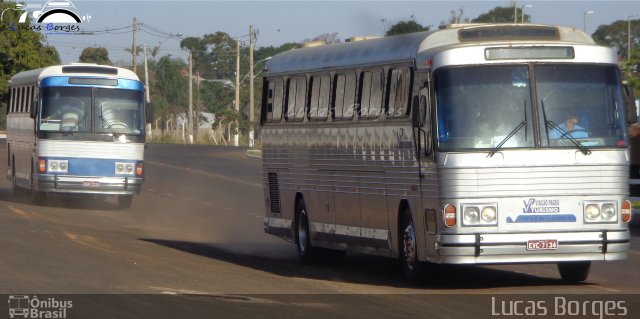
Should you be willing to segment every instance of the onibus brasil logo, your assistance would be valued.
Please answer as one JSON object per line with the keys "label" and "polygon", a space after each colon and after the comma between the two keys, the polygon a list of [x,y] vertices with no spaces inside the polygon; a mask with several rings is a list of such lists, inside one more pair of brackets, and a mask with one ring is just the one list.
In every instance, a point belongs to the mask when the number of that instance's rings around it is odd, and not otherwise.
{"label": "onibus brasil logo", "polygon": [[[44,5],[33,3],[18,3],[13,7],[8,8],[2,11],[0,15],[0,22],[5,28],[9,23],[12,30],[19,28],[29,28],[33,30],[42,31],[44,26],[44,30],[49,31],[63,31],[67,32],[74,31],[80,31],[79,23],[88,23],[91,19],[91,15],[87,14],[81,15],[73,2],[65,0],[66,1],[47,1]],[[21,12],[16,26],[16,21],[4,21],[4,13],[9,10]],[[34,25],[30,25],[25,24],[30,16]]]}
{"label": "onibus brasil logo", "polygon": [[27,318],[31,319],[50,318],[67,318],[68,313],[67,310],[73,307],[73,302],[66,300],[59,300],[54,297],[50,297],[42,299],[35,295],[31,297],[27,295],[11,295],[8,300],[9,306],[9,318]]}

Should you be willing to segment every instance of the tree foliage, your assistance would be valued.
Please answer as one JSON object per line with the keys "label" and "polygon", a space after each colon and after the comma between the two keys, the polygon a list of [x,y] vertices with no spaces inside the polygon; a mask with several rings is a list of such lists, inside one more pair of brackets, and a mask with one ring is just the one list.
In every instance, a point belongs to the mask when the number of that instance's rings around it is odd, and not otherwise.
{"label": "tree foliage", "polygon": [[523,12],[521,8],[516,8],[514,12],[514,7],[497,7],[486,13],[480,15],[476,18],[470,21],[473,23],[514,23],[514,13],[516,14],[518,24],[522,22],[526,23],[530,22],[531,17],[525,13],[522,17]]}
{"label": "tree foliage", "polygon": [[410,20],[406,21],[401,21],[393,25],[388,29],[384,36],[389,36],[409,33],[427,31],[429,30],[429,27],[423,26],[414,20]]}
{"label": "tree foliage", "polygon": [[94,63],[102,65],[113,65],[109,58],[108,50],[103,47],[89,47],[84,49],[83,50],[79,58],[79,62],[86,63]]}
{"label": "tree foliage", "polygon": [[[0,2],[0,11],[4,11],[0,35],[0,101],[6,101],[8,92],[8,80],[14,75],[22,71],[34,69],[52,65],[59,64],[60,60],[58,52],[54,47],[44,44],[44,38],[41,33],[25,28],[19,27],[17,21],[21,12],[13,10],[6,10],[9,8],[15,8],[15,2]],[[15,26],[12,30],[11,23],[15,20]],[[26,24],[20,26],[26,26]]]}
{"label": "tree foliage", "polygon": [[202,77],[209,79],[229,79],[234,77],[235,72],[236,50],[236,40],[224,32],[219,31],[212,34],[206,34],[201,37],[189,37],[182,40],[180,44],[181,48],[190,50],[192,52],[194,64],[194,73],[199,72]]}
{"label": "tree foliage", "polygon": [[619,20],[607,25],[600,25],[592,36],[595,41],[601,45],[615,48],[620,56],[624,56],[626,60],[628,53],[628,34],[629,25],[631,28],[631,42],[632,46],[637,48],[640,44],[640,19],[636,20]]}
{"label": "tree foliage", "polygon": [[303,40],[303,44],[304,43],[319,41],[323,41],[327,44],[331,44],[340,43],[341,41],[339,37],[338,38],[338,33],[325,33],[317,36],[309,39],[309,38]]}

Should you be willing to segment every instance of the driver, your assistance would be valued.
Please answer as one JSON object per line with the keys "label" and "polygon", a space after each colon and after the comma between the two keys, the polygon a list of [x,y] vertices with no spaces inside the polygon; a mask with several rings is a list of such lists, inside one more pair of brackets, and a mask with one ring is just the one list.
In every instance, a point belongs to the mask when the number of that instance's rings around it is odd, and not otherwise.
{"label": "driver", "polygon": [[579,120],[579,115],[575,112],[570,112],[565,121],[558,126],[559,129],[551,129],[549,133],[551,139],[567,138],[569,136],[573,138],[588,138],[589,134],[587,130],[578,124]]}

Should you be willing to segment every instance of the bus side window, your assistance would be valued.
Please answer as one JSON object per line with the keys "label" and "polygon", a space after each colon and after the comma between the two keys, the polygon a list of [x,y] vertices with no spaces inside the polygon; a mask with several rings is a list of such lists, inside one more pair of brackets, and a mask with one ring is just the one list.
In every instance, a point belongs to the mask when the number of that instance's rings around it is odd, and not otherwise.
{"label": "bus side window", "polygon": [[347,73],[345,79],[344,94],[343,111],[342,118],[349,119],[353,118],[356,108],[356,93],[357,81],[355,73]]}
{"label": "bus side window", "polygon": [[316,76],[312,77],[311,82],[311,95],[309,113],[309,119],[326,119],[328,113],[329,99],[329,76],[324,75],[322,76]]}
{"label": "bus side window", "polygon": [[281,119],[282,111],[282,97],[283,93],[282,91],[283,87],[281,79],[274,79],[268,82],[267,102],[266,120],[270,122],[277,122]]}
{"label": "bus side window", "polygon": [[360,113],[360,117],[370,117],[368,118],[379,117],[382,103],[383,81],[382,71],[376,70],[363,72],[361,78],[361,90]]}
{"label": "bus side window", "polygon": [[302,120],[304,117],[305,108],[306,92],[306,77],[295,77],[288,80],[288,90],[287,107],[287,111],[286,116],[287,120]]}
{"label": "bus side window", "polygon": [[388,89],[389,87],[389,93],[388,106],[386,111],[387,117],[403,117],[408,114],[408,110],[407,106],[409,93],[408,86],[409,88],[409,81],[410,73],[408,69],[395,69],[390,71]]}
{"label": "bus side window", "polygon": [[282,79],[277,79],[274,83],[273,102],[272,111],[272,115],[271,119],[275,121],[279,122],[282,117],[283,99],[283,83]]}
{"label": "bus side window", "polygon": [[343,118],[344,100],[345,79],[346,79],[345,75],[341,74],[335,76],[334,93],[333,115],[336,118]]}
{"label": "bus side window", "polygon": [[12,88],[10,88],[9,93],[9,101],[7,104],[7,108],[6,113],[8,114],[12,112],[14,96],[14,89]]}

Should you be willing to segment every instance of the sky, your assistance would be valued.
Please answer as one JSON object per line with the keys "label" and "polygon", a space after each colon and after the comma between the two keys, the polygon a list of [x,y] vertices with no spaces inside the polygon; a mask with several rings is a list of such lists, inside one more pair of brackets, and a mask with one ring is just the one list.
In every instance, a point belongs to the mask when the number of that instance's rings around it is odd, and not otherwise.
{"label": "sky", "polygon": [[[281,1],[164,1],[72,0],[79,14],[92,17],[80,24],[81,31],[96,31],[89,35],[59,33],[47,35],[47,42],[57,48],[64,63],[76,62],[84,47],[96,46],[108,48],[111,61],[126,61],[131,64],[131,55],[123,49],[131,47],[132,39],[131,24],[134,17],[148,27],[136,33],[136,44],[152,47],[160,45],[159,56],[170,54],[186,59],[186,53],[179,48],[179,38],[169,36],[182,33],[182,38],[196,36],[222,31],[239,38],[248,46],[249,25],[253,25],[258,32],[256,46],[278,46],[287,42],[297,42],[326,33],[338,33],[338,37],[343,40],[353,36],[383,35],[387,27],[397,22],[413,18],[420,24],[437,28],[441,21],[449,20],[451,10],[463,9],[463,18],[472,19],[499,6],[513,6],[512,0],[492,1],[308,1],[303,0]],[[586,20],[586,30],[590,35],[601,25],[609,24],[617,20],[626,20],[634,13],[640,18],[640,1],[573,1],[517,0],[516,6],[525,6],[525,13],[530,15],[533,23],[554,24],[583,28]],[[43,4],[47,1],[26,0],[28,4]]]}

